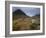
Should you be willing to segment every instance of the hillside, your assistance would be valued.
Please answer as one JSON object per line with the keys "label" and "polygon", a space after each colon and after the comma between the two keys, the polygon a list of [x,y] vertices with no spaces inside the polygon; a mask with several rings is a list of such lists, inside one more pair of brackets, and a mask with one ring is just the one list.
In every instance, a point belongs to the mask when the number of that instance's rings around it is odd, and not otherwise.
{"label": "hillside", "polygon": [[17,19],[22,17],[26,17],[27,15],[21,10],[19,9],[13,12],[13,19]]}
{"label": "hillside", "polygon": [[13,31],[24,30],[39,30],[40,28],[40,16],[35,16],[31,17],[27,16],[24,12],[18,9],[18,11],[17,9],[14,13],[13,11]]}

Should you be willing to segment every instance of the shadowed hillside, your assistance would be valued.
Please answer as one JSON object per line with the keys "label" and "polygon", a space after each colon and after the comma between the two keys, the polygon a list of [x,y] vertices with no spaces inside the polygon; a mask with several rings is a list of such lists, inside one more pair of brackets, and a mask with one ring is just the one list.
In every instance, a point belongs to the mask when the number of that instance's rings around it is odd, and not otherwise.
{"label": "shadowed hillside", "polygon": [[13,16],[20,15],[25,15],[26,17],[26,14],[21,10],[19,9],[13,12]]}
{"label": "shadowed hillside", "polygon": [[13,12],[13,19],[23,18],[27,16],[22,10],[19,9]]}

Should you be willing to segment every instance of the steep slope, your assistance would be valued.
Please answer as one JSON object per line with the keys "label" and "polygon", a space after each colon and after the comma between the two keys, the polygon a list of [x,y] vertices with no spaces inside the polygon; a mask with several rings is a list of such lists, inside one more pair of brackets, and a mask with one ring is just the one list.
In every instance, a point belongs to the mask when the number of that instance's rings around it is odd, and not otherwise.
{"label": "steep slope", "polygon": [[26,14],[21,10],[19,9],[15,11],[14,10],[13,15],[17,16],[15,15],[25,15],[26,17]]}
{"label": "steep slope", "polygon": [[25,17],[29,17],[21,10],[19,9],[13,12],[13,19],[24,18]]}

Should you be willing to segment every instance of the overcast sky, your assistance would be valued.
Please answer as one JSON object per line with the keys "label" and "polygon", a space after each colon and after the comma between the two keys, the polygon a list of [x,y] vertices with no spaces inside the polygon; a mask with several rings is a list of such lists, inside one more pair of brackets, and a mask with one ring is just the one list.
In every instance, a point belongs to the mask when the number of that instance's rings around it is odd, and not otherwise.
{"label": "overcast sky", "polygon": [[30,7],[13,7],[12,10],[13,12],[17,10],[18,9],[22,10],[26,15],[31,17],[32,16],[37,15],[35,14],[40,14],[40,8],[36,8]]}

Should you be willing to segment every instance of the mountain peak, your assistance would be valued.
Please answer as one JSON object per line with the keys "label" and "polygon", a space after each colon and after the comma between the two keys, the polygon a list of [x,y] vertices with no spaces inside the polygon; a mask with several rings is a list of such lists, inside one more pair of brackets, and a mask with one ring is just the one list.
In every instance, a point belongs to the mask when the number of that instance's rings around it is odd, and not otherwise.
{"label": "mountain peak", "polygon": [[14,14],[12,15],[26,15],[22,10],[18,9],[12,13]]}

